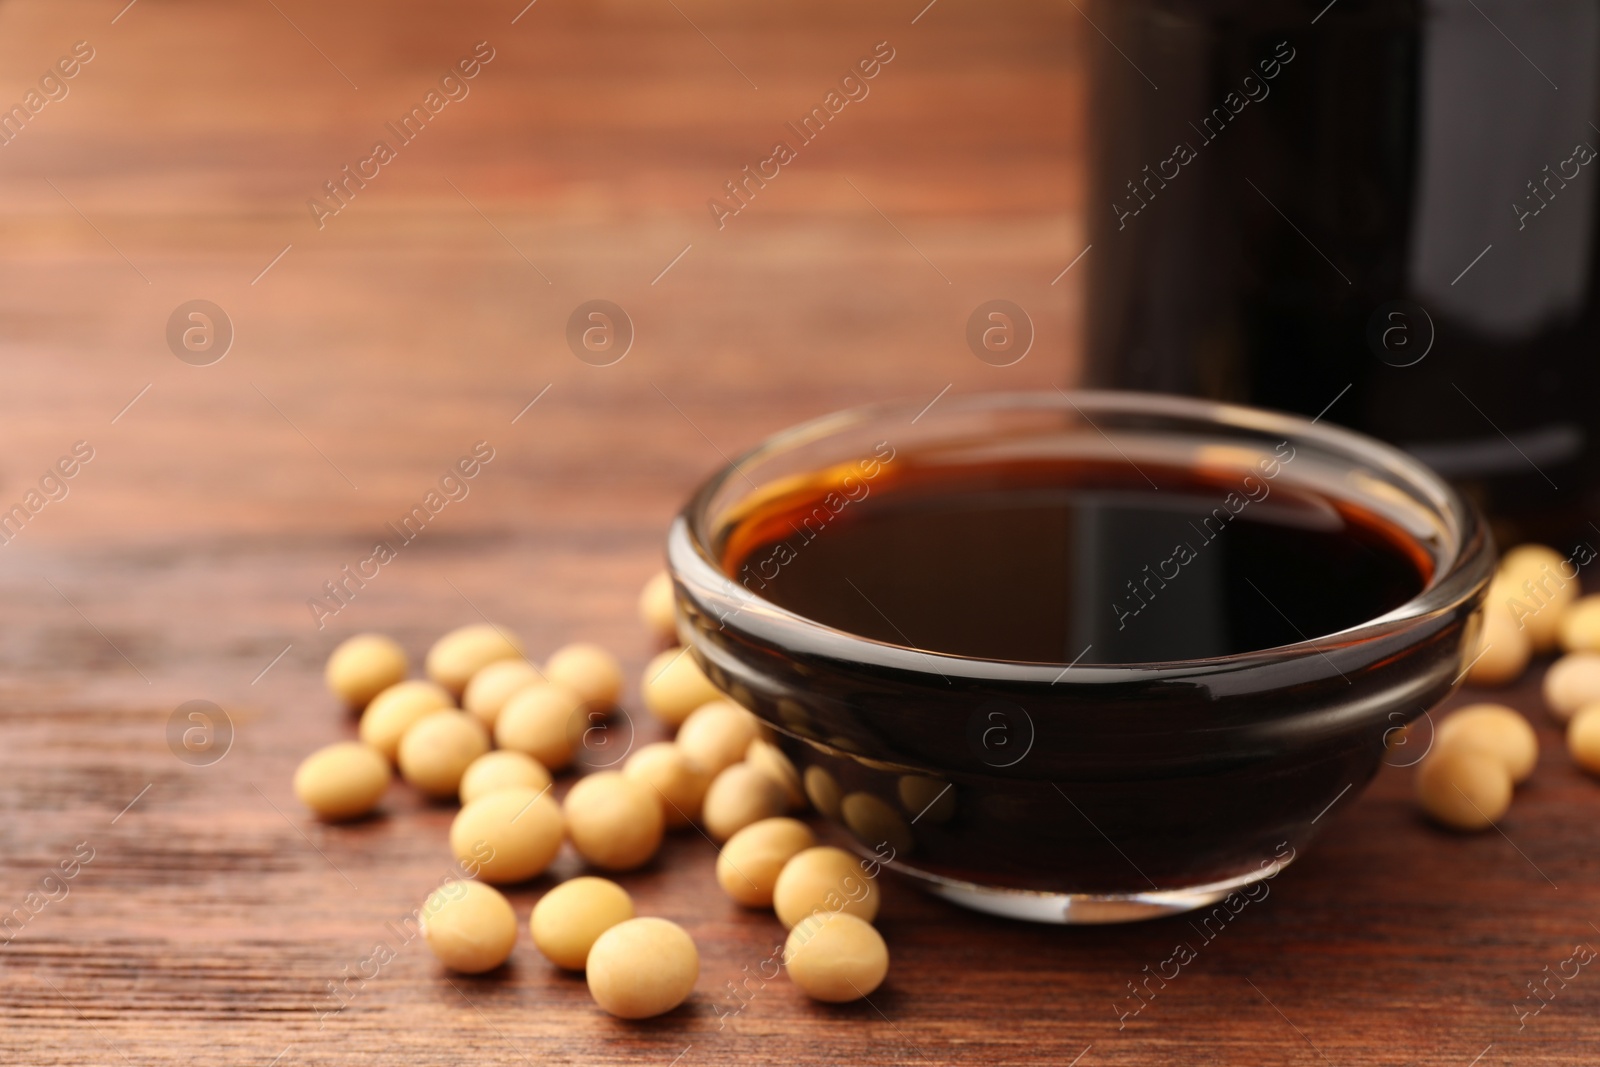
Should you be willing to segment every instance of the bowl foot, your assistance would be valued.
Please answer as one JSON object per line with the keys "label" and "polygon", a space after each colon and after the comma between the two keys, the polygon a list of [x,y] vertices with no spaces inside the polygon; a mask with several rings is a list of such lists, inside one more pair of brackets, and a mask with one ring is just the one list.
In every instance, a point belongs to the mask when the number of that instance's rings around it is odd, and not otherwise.
{"label": "bowl foot", "polygon": [[1140,921],[1191,911],[1216,903],[1241,888],[1276,875],[1288,862],[1276,863],[1263,870],[1223,881],[1183,888],[1144,892],[1100,894],[1039,891],[987,886],[952,879],[926,872],[894,860],[889,867],[918,881],[932,893],[967,908],[1012,919],[1055,924],[1101,924]]}

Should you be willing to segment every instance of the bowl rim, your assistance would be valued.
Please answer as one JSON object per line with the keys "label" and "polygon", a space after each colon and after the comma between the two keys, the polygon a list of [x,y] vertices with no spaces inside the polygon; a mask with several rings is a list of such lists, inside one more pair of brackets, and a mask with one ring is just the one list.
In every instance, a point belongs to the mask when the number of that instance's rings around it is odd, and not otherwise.
{"label": "bowl rim", "polygon": [[[875,421],[925,414],[927,404],[900,399],[847,408],[804,421],[767,437],[701,483],[674,519],[668,538],[668,564],[679,592],[704,613],[716,615],[711,598],[740,604],[722,617],[750,616],[753,628],[782,627],[815,639],[828,650],[861,661],[927,674],[929,667],[947,679],[969,675],[962,665],[982,666],[981,676],[993,680],[997,668],[1020,681],[1038,681],[1043,673],[1066,668],[1049,683],[1064,682],[1068,672],[1096,683],[1118,677],[1204,674],[1259,667],[1352,646],[1366,646],[1457,609],[1487,588],[1493,573],[1494,548],[1487,524],[1477,509],[1430,468],[1399,449],[1358,432],[1302,416],[1241,405],[1175,395],[1125,390],[1056,390],[963,393],[939,398],[944,411],[1019,410],[1074,412],[1098,431],[1090,413],[1133,414],[1202,422],[1312,444],[1329,453],[1353,457],[1398,479],[1456,535],[1448,557],[1440,559],[1427,583],[1415,596],[1385,613],[1345,629],[1278,646],[1209,657],[1142,662],[1071,664],[975,657],[871,638],[800,615],[735,584],[721,568],[706,540],[708,507],[732,477],[745,477],[745,466]],[[724,596],[726,588],[739,588],[739,597]]]}

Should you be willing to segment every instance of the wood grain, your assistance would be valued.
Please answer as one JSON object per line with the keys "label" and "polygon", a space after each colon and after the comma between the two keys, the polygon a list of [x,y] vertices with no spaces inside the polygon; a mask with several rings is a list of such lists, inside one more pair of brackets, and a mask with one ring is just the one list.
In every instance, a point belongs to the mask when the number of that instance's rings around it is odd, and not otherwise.
{"label": "wood grain", "polygon": [[[1582,1063],[1593,1046],[1600,981],[1584,973],[1520,1031],[1514,1005],[1580,941],[1600,941],[1593,820],[1600,793],[1571,767],[1528,679],[1510,697],[1540,724],[1546,754],[1498,833],[1447,837],[1419,822],[1401,769],[1329,812],[1324,837],[1135,1017],[1118,1026],[1125,987],[1197,934],[1181,919],[1118,928],[1039,929],[968,914],[891,883],[882,922],[894,969],[872,1004],[819,1009],[781,979],[759,986],[736,1015],[726,987],[759,968],[781,935],[774,918],[736,909],[714,889],[712,846],[692,833],[674,836],[656,865],[625,880],[644,911],[682,921],[702,948],[703,974],[691,1003],[661,1020],[631,1025],[600,1014],[577,979],[552,972],[524,939],[504,974],[452,979],[392,930],[445,872],[449,811],[395,789],[382,817],[344,828],[311,823],[291,800],[288,778],[304,753],[353,730],[320,686],[320,664],[338,639],[364,628],[391,631],[418,657],[437,633],[485,614],[517,628],[539,655],[572,638],[616,648],[634,678],[653,649],[632,613],[638,587],[659,565],[664,525],[690,488],[732,453],[797,420],[868,400],[1071,382],[1081,296],[1067,264],[1081,252],[1082,49],[1105,46],[1071,6],[1021,0],[985,5],[646,3],[341,4],[8,0],[0,5],[0,100],[15,99],[78,40],[96,56],[0,155],[0,506],[18,502],[74,441],[90,441],[95,458],[0,551],[0,914],[24,906],[81,842],[94,856],[0,948],[0,1062],[24,1064],[1065,1063],[1097,1064]],[[480,39],[497,55],[414,143],[319,231],[304,202]],[[870,89],[720,231],[705,203],[880,40],[897,50]],[[478,440],[496,450],[480,477],[321,631],[305,604]],[[1034,351],[1007,369],[976,360],[962,337],[972,307],[995,296],[1022,303],[1038,327]],[[563,336],[572,309],[599,296],[628,309],[638,340],[622,362],[600,369],[574,359]],[[223,306],[237,338],[221,363],[189,367],[166,348],[168,314],[195,297]],[[185,700],[225,707],[236,733],[225,759],[191,767],[168,749],[167,722]],[[331,1016],[326,989],[387,939],[397,955]],[[523,915],[550,878],[512,893]]]}

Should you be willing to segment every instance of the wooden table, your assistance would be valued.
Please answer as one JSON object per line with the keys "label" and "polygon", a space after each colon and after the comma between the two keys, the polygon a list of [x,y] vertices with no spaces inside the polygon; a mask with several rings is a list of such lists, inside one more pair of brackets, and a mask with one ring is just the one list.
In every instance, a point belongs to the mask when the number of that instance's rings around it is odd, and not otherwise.
{"label": "wooden table", "polygon": [[[1125,1027],[1127,985],[1195,935],[1182,918],[1115,928],[1037,928],[966,913],[891,883],[882,924],[895,966],[872,1004],[819,1008],[778,978],[723,1022],[728,986],[769,956],[781,933],[773,918],[736,909],[714,889],[712,848],[694,832],[674,836],[654,866],[625,880],[644,911],[680,920],[701,945],[702,979],[685,1008],[642,1025],[612,1020],[523,941],[503,974],[450,978],[412,941],[330,1016],[328,984],[358,970],[446,870],[449,810],[395,789],[381,818],[343,828],[312,823],[293,801],[288,779],[303,754],[354,729],[320,685],[320,664],[339,638],[363,629],[389,630],[418,656],[442,630],[489,615],[519,630],[537,655],[573,638],[612,646],[635,677],[653,648],[633,612],[676,505],[729,454],[796,420],[863,401],[1071,382],[1080,305],[1081,199],[1082,51],[1099,39],[1072,7],[1041,2],[740,5],[726,2],[378,4],[148,0],[8,0],[0,4],[0,98],[16,101],[80,40],[94,53],[0,152],[0,338],[5,360],[0,508],[17,503],[80,440],[94,456],[0,551],[8,624],[0,634],[0,917],[24,909],[0,953],[0,1062],[21,1064],[966,1063],[1471,1064],[1592,1062],[1600,979],[1583,973],[1519,1031],[1525,986],[1600,934],[1593,827],[1600,791],[1571,768],[1528,680],[1511,695],[1542,726],[1543,764],[1496,834],[1445,836],[1418,820],[1402,769],[1335,806],[1322,839]],[[319,630],[307,603],[480,440],[495,457],[456,501]],[[707,204],[883,40],[895,56],[853,101],[719,229]],[[319,228],[308,204],[482,40],[494,57]],[[968,314],[991,297],[1021,303],[1038,331],[1029,356],[1004,369],[977,360],[963,339]],[[565,337],[575,307],[597,297],[624,307],[637,335],[624,360],[602,368],[576,358]],[[168,348],[168,317],[195,298],[224,308],[235,338],[219,363],[191,366]],[[176,757],[168,725],[192,699],[226,708],[232,742],[221,760]],[[512,892],[523,915],[549,879]],[[661,732],[634,713],[641,741]]]}

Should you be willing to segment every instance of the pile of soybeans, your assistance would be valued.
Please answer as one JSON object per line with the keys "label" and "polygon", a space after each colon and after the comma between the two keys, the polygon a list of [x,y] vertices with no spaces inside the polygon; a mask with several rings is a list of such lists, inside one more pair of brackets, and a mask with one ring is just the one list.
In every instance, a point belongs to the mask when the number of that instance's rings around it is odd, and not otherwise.
{"label": "pile of soybeans", "polygon": [[[1561,651],[1544,676],[1542,693],[1548,712],[1566,726],[1568,750],[1577,767],[1600,775],[1600,595],[1579,596],[1578,568],[1595,557],[1567,559],[1548,546],[1529,544],[1512,549],[1503,558],[1487,595],[1478,643],[1465,676],[1469,684],[1494,688],[1518,681],[1534,656]],[[1417,797],[1424,810],[1439,823],[1459,831],[1491,828],[1509,809],[1515,787],[1532,776],[1540,752],[1535,732],[1527,720],[1506,705],[1487,703],[1461,708],[1440,723],[1416,776]]]}
{"label": "pile of soybeans", "polygon": [[[497,885],[524,883],[543,874],[567,842],[588,867],[609,874],[636,870],[654,859],[667,831],[696,826],[720,845],[715,877],[729,897],[747,908],[772,908],[789,932],[781,960],[792,981],[817,1001],[844,1002],[868,996],[887,976],[888,948],[872,923],[879,909],[878,866],[817,842],[809,826],[787,815],[806,805],[798,774],[753,714],[718,693],[685,649],[664,650],[645,668],[640,691],[647,710],[677,732],[673,741],[648,744],[629,754],[620,771],[598,770],[575,780],[559,805],[551,794],[555,775],[572,768],[585,732],[614,711],[624,686],[617,658],[595,644],[567,644],[539,666],[527,659],[522,642],[503,627],[486,623],[454,630],[435,641],[425,658],[425,679],[411,679],[405,650],[385,635],[361,634],[342,642],[327,662],[326,679],[331,691],[360,713],[359,740],[334,743],[306,757],[294,776],[299,801],[327,822],[358,818],[376,809],[395,775],[431,799],[460,799],[448,843],[464,877],[446,882],[428,897],[420,911],[425,941],[446,968],[475,975],[499,967],[511,956],[521,923]],[[558,968],[584,972],[591,995],[602,1009],[622,1018],[645,1018],[673,1010],[691,995],[699,972],[698,949],[685,929],[664,917],[639,917],[625,887],[603,876],[569,878],[545,893],[533,907],[527,926],[535,947]],[[640,595],[640,618],[669,641],[674,629],[671,584],[659,573]]]}

